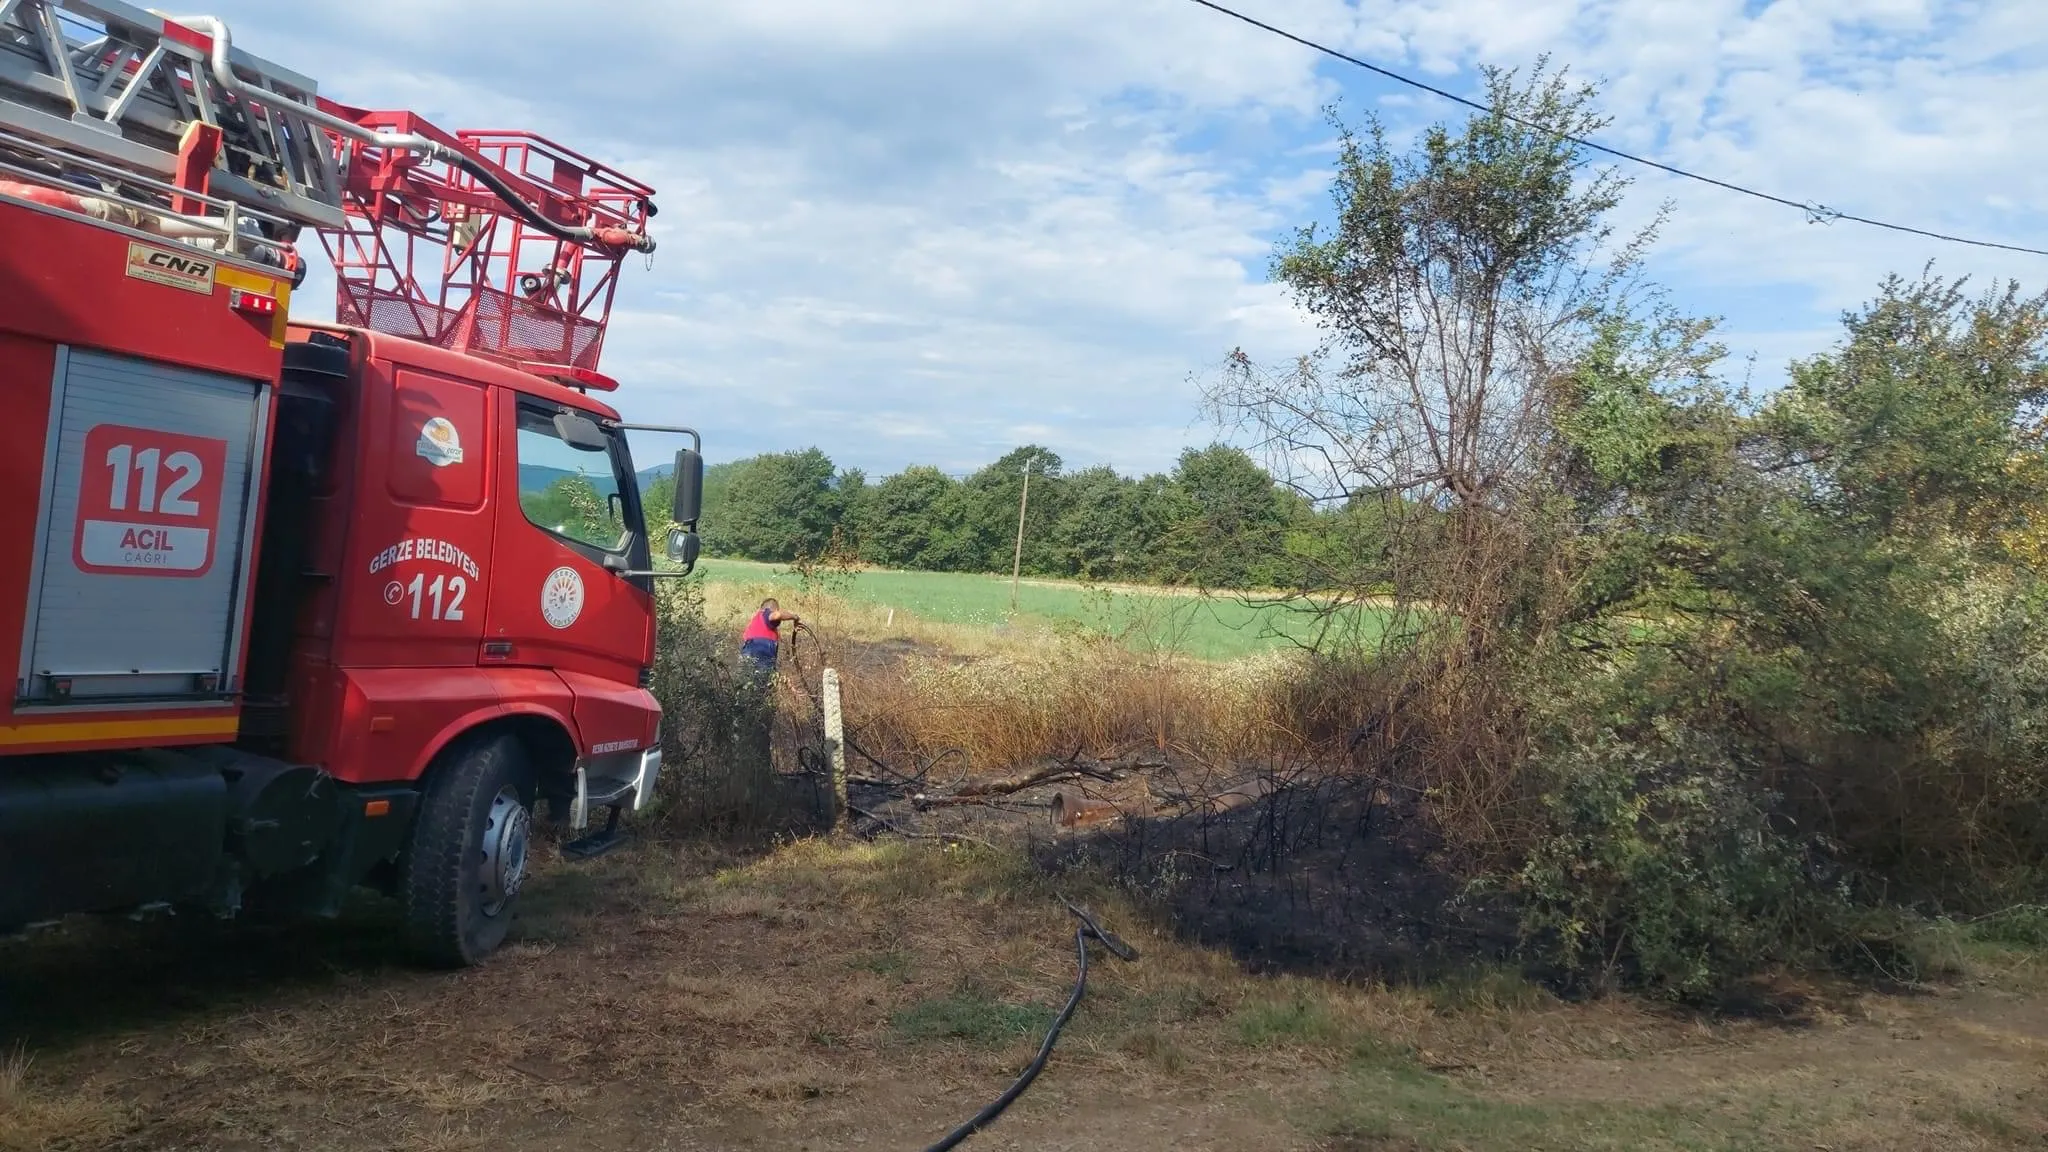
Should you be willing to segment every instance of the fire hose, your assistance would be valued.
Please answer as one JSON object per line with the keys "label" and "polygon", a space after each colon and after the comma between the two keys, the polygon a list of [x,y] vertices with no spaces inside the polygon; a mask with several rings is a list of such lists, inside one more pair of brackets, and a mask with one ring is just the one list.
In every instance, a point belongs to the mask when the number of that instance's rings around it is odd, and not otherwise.
{"label": "fire hose", "polygon": [[1008,1089],[973,1117],[924,1152],[947,1152],[992,1123],[1020,1097],[1046,1066],[1060,1034],[1075,1012],[1085,993],[1088,974],[1088,941],[1092,938],[1101,942],[1113,956],[1128,962],[1137,960],[1138,953],[1121,939],[1101,928],[1089,912],[1062,898],[1062,903],[1079,922],[1075,935],[1077,977],[1069,998],[1050,1026],[1037,1055]]}
{"label": "fire hose", "polygon": [[[1130,963],[1139,959],[1137,950],[1101,926],[1089,911],[1062,897],[1060,902],[1078,922],[1075,931],[1076,979],[1068,999],[1052,1021],[1034,1058],[1002,1094],[923,1152],[949,1152],[991,1124],[1020,1098],[1046,1067],[1062,1031],[1071,1020],[1085,994],[1089,971],[1089,940],[1099,941],[1114,957]],[[791,639],[791,663],[796,666],[805,697],[816,706],[796,656],[795,635],[808,630],[799,623]],[[881,767],[889,768],[869,753],[861,753]],[[799,748],[800,763],[806,749]],[[903,775],[890,768],[893,775]]]}

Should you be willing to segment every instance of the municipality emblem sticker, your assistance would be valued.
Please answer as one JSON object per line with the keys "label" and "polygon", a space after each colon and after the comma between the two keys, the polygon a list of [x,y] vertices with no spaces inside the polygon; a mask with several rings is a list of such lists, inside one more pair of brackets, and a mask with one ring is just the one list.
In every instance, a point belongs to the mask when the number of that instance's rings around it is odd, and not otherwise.
{"label": "municipality emblem sticker", "polygon": [[463,452],[458,433],[453,423],[444,417],[430,418],[423,426],[416,445],[417,454],[437,467],[443,467],[463,462]]}
{"label": "municipality emblem sticker", "polygon": [[544,580],[541,592],[541,606],[544,618],[551,627],[559,630],[568,628],[580,615],[584,602],[584,586],[580,576],[572,567],[562,566],[552,571]]}

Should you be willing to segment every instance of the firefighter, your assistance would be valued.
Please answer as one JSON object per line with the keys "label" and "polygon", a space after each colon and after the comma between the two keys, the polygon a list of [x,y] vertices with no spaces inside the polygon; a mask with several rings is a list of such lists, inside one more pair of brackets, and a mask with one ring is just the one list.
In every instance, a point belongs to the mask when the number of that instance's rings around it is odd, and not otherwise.
{"label": "firefighter", "polygon": [[751,616],[743,633],[740,650],[742,655],[753,662],[759,673],[764,677],[776,671],[780,638],[779,626],[786,622],[801,625],[800,617],[793,613],[783,612],[774,597],[763,601],[758,612]]}

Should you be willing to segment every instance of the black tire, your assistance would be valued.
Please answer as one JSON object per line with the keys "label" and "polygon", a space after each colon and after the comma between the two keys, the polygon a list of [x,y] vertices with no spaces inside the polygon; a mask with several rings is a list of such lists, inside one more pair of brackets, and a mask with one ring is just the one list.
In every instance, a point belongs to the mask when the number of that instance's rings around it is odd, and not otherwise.
{"label": "black tire", "polygon": [[515,737],[504,734],[459,742],[438,759],[419,809],[398,882],[409,946],[419,961],[436,967],[457,968],[474,965],[493,953],[504,940],[515,913],[530,839],[535,783],[526,749]]}

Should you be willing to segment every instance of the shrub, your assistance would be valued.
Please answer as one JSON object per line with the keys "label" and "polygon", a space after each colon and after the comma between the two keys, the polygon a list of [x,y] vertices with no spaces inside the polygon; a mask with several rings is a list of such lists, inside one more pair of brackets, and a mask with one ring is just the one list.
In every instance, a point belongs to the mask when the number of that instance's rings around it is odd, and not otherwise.
{"label": "shrub", "polygon": [[1827,920],[1793,845],[1772,826],[1768,800],[1750,785],[1750,776],[1710,735],[1661,719],[1628,736],[1604,727],[1537,756],[1530,768],[1547,782],[1540,833],[1509,885],[1522,906],[1525,937],[1539,956],[1572,979],[1606,991],[1629,983],[1683,999],[1710,996],[1729,978],[1767,964],[1796,959],[1802,943],[1819,937]]}
{"label": "shrub", "polygon": [[673,830],[733,834],[764,831],[790,820],[791,792],[775,773],[771,738],[776,715],[774,699],[741,670],[732,639],[713,630],[706,619],[701,581],[691,580],[663,581],[657,585],[658,628],[652,689],[663,708],[664,769],[659,789],[667,826]]}

